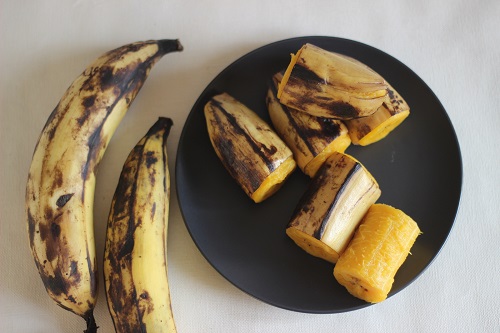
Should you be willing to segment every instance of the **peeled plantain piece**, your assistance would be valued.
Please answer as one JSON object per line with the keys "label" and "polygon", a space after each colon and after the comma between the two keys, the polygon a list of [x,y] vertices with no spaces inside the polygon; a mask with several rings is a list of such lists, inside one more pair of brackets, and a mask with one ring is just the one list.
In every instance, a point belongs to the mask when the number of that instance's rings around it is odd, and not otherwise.
{"label": "peeled plantain piece", "polygon": [[407,118],[410,113],[410,107],[394,88],[388,84],[387,94],[380,108],[373,114],[369,116],[345,121],[353,144],[364,146],[377,142],[384,138]]}
{"label": "peeled plantain piece", "polygon": [[315,117],[303,112],[292,109],[280,103],[276,96],[277,92],[277,88],[283,76],[282,71],[273,76],[273,81],[269,84],[266,102],[269,114],[273,125],[277,133],[285,142],[292,151],[297,164],[302,171],[309,176],[313,177],[319,168],[330,155],[335,151],[344,152],[351,142],[347,127],[339,120],[328,118]]}
{"label": "peeled plantain piece", "polygon": [[387,85],[384,78],[368,67],[339,54],[327,51],[311,44],[305,44],[292,58],[280,84],[277,95],[281,103],[290,107],[310,114],[314,116],[325,117],[345,120],[368,116],[376,112],[381,105],[386,94]]}
{"label": "peeled plantain piece", "polygon": [[361,163],[349,155],[338,152],[334,152],[319,169],[297,205],[286,230],[287,235],[300,247],[311,255],[321,258],[330,262],[335,263],[346,248],[354,233],[355,229],[369,208],[380,197],[381,192],[377,182]]}
{"label": "peeled plantain piece", "polygon": [[238,183],[247,195],[256,203],[262,202],[277,191],[296,167],[292,152],[267,123],[260,118],[257,114],[227,93],[222,93],[211,98],[205,106],[204,111],[209,136],[213,147],[217,155],[228,172]]}
{"label": "peeled plantain piece", "polygon": [[337,262],[333,272],[337,281],[347,289],[349,293],[367,302],[376,303],[385,300],[392,287],[396,273],[406,259],[412,246],[420,232],[418,225],[413,219],[400,210],[385,204],[374,204],[368,211],[359,226],[351,242]]}

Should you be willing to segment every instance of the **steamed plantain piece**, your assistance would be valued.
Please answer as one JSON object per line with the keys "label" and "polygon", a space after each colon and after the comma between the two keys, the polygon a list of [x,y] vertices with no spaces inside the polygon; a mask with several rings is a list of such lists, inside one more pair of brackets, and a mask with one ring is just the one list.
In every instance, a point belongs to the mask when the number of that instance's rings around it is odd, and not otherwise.
{"label": "steamed plantain piece", "polygon": [[317,116],[345,120],[368,116],[376,112],[381,105],[386,94],[387,85],[384,78],[368,67],[334,52],[327,51],[311,44],[305,44],[297,53],[293,55],[279,87],[277,95],[281,103],[298,110]]}
{"label": "steamed plantain piece", "polygon": [[373,114],[369,116],[345,121],[353,144],[364,146],[377,142],[383,139],[406,119],[410,113],[410,107],[406,102],[394,88],[388,84],[387,94],[381,107]]}
{"label": "steamed plantain piece", "polygon": [[321,258],[330,262],[335,263],[346,248],[354,233],[355,229],[369,208],[380,197],[381,192],[377,182],[361,163],[349,155],[338,152],[334,152],[325,162],[318,171],[297,205],[286,230],[287,235],[300,247],[311,255]]}
{"label": "steamed plantain piece", "polygon": [[344,152],[351,142],[347,127],[339,120],[328,118],[315,117],[303,112],[292,109],[280,103],[277,97],[277,88],[283,76],[282,71],[273,76],[273,80],[269,85],[266,102],[272,123],[278,135],[282,138],[292,151],[297,164],[302,171],[309,176],[313,177],[319,168],[330,155],[335,151]]}
{"label": "steamed plantain piece", "polygon": [[263,120],[253,111],[227,93],[222,93],[211,98],[204,109],[208,132],[212,145],[217,155],[226,169],[250,198],[257,203],[261,202],[276,192],[283,184],[287,178],[297,167],[292,152],[267,123]]}
{"label": "steamed plantain piece", "polygon": [[337,262],[333,272],[337,281],[346,288],[349,293],[368,302],[375,303],[385,300],[392,287],[395,275],[406,259],[416,239],[421,232],[416,222],[402,211],[386,204],[374,204],[368,211],[359,226],[351,242]]}

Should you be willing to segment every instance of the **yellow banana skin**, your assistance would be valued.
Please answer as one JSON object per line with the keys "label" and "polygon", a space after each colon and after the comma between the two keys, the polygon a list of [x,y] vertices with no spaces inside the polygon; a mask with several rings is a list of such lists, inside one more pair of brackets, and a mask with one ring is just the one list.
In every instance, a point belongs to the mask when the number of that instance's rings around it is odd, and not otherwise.
{"label": "yellow banana skin", "polygon": [[84,318],[87,322],[87,332],[95,332],[97,328],[93,315],[97,294],[96,262],[93,223],[93,202],[97,167],[115,130],[142,86],[154,64],[166,53],[182,50],[182,45],[176,40],[160,40],[128,44],[103,54],[84,70],[69,87],[45,124],[34,151],[26,188],[26,210],[30,248],[40,275],[48,294],[59,306]]}
{"label": "yellow banana skin", "polygon": [[260,118],[257,114],[242,103],[227,93],[221,93],[211,98],[205,106],[204,111],[209,138],[217,155],[228,172],[237,182],[248,196],[257,203],[261,202],[276,192],[296,167],[292,152],[289,148],[265,121]]}
{"label": "yellow banana skin", "polygon": [[387,85],[384,78],[366,66],[359,63],[337,53],[324,50],[312,44],[305,44],[293,57],[280,83],[277,95],[281,103],[289,107],[315,116],[345,120],[367,116],[373,114],[381,105],[386,94]]}
{"label": "yellow banana skin", "polygon": [[112,203],[108,221],[104,260],[104,269],[105,285],[108,307],[113,319],[116,332],[176,332],[171,305],[167,273],[167,235],[169,210],[170,180],[167,158],[167,138],[173,122],[168,118],[160,118],[134,148],[129,155],[124,165]]}

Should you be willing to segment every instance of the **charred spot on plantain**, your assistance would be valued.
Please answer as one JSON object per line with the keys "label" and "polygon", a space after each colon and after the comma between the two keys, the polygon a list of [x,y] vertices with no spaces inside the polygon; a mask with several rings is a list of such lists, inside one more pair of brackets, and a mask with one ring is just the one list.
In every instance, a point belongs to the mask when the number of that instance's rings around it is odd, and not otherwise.
{"label": "charred spot on plantain", "polygon": [[71,194],[66,194],[62,195],[57,199],[56,204],[59,208],[60,208],[64,207],[67,203],[72,197],[75,194],[73,193],[69,193]]}

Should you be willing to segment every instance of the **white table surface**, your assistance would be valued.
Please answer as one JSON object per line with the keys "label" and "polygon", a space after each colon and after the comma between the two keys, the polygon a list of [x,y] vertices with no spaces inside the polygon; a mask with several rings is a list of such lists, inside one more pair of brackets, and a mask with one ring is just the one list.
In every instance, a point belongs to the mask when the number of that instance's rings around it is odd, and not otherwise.
{"label": "white table surface", "polygon": [[[24,211],[24,192],[32,151],[43,124],[69,84],[95,57],[112,48],[137,40],[178,37],[186,49],[181,53],[168,56],[159,62],[113,138],[99,169],[95,211],[97,251],[103,253],[104,225],[118,174],[129,150],[159,115],[169,115],[175,123],[169,142],[170,166],[173,175],[177,143],[185,120],[196,99],[208,83],[226,66],[249,51],[274,41],[296,36],[321,35],[348,38],[373,46],[399,59],[420,76],[436,94],[447,111],[457,134],[462,152],[464,177],[461,203],[454,227],[445,245],[431,266],[411,285],[385,302],[356,311],[340,314],[305,314],[279,309],[261,302],[234,287],[211,267],[195,246],[182,220],[173,185],[169,237],[169,274],[174,314],[179,332],[500,332],[500,190],[500,154],[500,1],[327,1],[269,0],[237,1],[225,0],[203,1],[183,0],[167,1],[98,0],[44,1],[5,0],[0,3],[0,150],[0,266],[0,332],[82,332],[84,321],[55,305],[47,296],[29,252]],[[100,332],[114,331],[101,285],[100,296],[95,313]]]}

